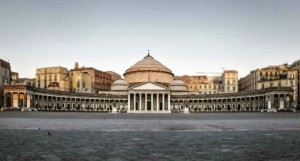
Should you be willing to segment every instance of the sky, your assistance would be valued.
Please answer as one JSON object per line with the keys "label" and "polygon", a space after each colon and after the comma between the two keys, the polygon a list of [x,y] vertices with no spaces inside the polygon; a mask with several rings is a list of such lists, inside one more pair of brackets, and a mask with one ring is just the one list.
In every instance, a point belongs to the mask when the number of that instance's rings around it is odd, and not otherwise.
{"label": "sky", "polygon": [[150,50],[150,54],[156,59],[172,70],[175,75],[197,75],[197,72],[220,72],[224,69],[233,69],[239,71],[239,77],[246,76],[250,71],[258,68],[292,62],[300,59],[300,0],[154,0],[109,0],[105,1],[99,0],[0,0],[0,58],[10,62],[12,70],[19,73],[19,77],[35,77],[36,68],[56,66],[62,66],[69,69],[73,68],[76,61],[82,66],[91,67],[104,71],[114,71],[122,75],[125,70],[147,55],[147,50]]}

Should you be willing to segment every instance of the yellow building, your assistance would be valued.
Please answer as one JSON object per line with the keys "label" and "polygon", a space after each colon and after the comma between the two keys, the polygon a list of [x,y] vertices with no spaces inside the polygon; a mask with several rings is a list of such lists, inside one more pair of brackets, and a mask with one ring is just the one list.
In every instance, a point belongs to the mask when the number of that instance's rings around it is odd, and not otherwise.
{"label": "yellow building", "polygon": [[44,88],[52,90],[65,91],[70,91],[70,81],[68,69],[63,67],[58,66],[56,67],[52,67],[40,68],[36,69],[36,87],[40,88]]}
{"label": "yellow building", "polygon": [[71,80],[71,92],[82,93],[94,93],[93,88],[93,83],[94,77],[87,72],[79,70],[71,70],[70,74]]}
{"label": "yellow building", "polygon": [[185,83],[188,87],[188,90],[191,91],[196,92],[200,94],[211,94],[226,93],[230,93],[237,92],[238,90],[238,83],[237,85],[238,79],[238,72],[234,70],[225,70],[222,74],[221,76],[209,76],[205,75],[197,76],[190,76],[186,75],[182,76],[177,76],[176,79],[179,79],[185,82]]}
{"label": "yellow building", "polygon": [[294,91],[294,100],[298,102],[298,94],[297,79],[298,75],[296,69],[292,69],[288,64],[282,64],[284,65],[271,66],[255,70],[250,72],[250,74],[245,77],[241,78],[239,81],[239,91],[250,91],[257,90],[274,87],[291,87]]}

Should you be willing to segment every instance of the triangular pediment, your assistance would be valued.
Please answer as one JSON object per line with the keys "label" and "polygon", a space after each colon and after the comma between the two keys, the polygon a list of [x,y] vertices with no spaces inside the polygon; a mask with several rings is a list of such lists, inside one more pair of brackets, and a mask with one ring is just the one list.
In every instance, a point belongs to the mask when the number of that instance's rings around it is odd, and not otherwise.
{"label": "triangular pediment", "polygon": [[132,90],[167,90],[167,88],[161,85],[153,83],[147,82],[149,83],[146,83],[134,86],[133,88],[132,86]]}

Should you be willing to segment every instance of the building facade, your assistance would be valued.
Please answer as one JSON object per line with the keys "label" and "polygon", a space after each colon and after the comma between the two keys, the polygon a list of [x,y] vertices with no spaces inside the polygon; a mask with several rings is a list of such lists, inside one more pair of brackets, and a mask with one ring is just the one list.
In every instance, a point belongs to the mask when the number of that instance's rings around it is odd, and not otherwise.
{"label": "building facade", "polygon": [[36,69],[36,87],[41,88],[53,90],[64,91],[69,92],[70,90],[70,83],[69,72],[67,68],[58,66],[56,67],[52,67],[40,68]]}
{"label": "building facade", "polygon": [[205,75],[197,76],[190,76],[186,75],[182,76],[176,76],[176,79],[179,79],[185,82],[185,83],[188,87],[188,91],[191,91],[196,93],[197,94],[212,94],[227,93],[231,93],[238,92],[238,72],[234,70],[226,70],[220,75],[222,76],[209,76]]}
{"label": "building facade", "polygon": [[10,83],[12,81],[11,78],[11,68],[10,63],[5,61],[1,59],[0,60],[0,106],[1,108],[4,104],[3,87],[4,85]]}
{"label": "building facade", "polygon": [[17,84],[17,83],[19,79],[19,74],[16,72],[11,72],[11,76],[12,80],[11,84]]}
{"label": "building facade", "polygon": [[296,82],[297,86],[297,90],[298,94],[297,92],[298,98],[298,106],[300,106],[300,60],[295,61],[293,64],[292,62],[291,68],[297,71],[297,77],[296,75],[297,80],[297,84]]}
{"label": "building facade", "polygon": [[[93,80],[92,81],[92,90],[89,91],[92,91],[93,93],[97,93],[100,91],[107,91],[111,89],[112,80],[112,76],[109,74],[100,70],[94,69],[96,68],[88,67],[79,67],[79,65],[76,61],[75,68],[73,69],[71,69],[71,73],[84,73],[90,75]],[[90,79],[90,77],[88,76],[83,76],[87,79]],[[88,81],[90,80],[86,80]]]}
{"label": "building facade", "polygon": [[110,74],[112,77],[112,82],[114,82],[114,81],[122,79],[121,75],[120,75],[117,73],[113,71],[106,71],[106,73]]}
{"label": "building facade", "polygon": [[288,87],[292,88],[294,92],[293,94],[293,98],[297,103],[298,101],[298,84],[297,86],[298,81],[297,80],[298,76],[297,71],[296,69],[292,69],[288,64],[283,64],[285,65],[271,66],[251,71],[251,73],[245,77],[240,79],[239,82],[239,90],[242,91],[252,91],[269,88],[276,87]]}
{"label": "building facade", "polygon": [[94,77],[87,72],[86,72],[82,70],[72,70],[70,71],[71,83],[71,92],[82,93],[94,93],[93,89]]}

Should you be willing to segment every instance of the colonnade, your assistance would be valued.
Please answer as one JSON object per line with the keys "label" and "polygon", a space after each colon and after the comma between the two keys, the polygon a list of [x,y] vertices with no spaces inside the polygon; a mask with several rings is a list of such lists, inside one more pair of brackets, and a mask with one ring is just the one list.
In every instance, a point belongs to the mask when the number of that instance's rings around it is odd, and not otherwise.
{"label": "colonnade", "polygon": [[233,97],[219,97],[212,98],[214,97],[207,98],[204,96],[200,96],[192,98],[184,96],[178,96],[172,97],[171,102],[171,110],[175,112],[182,110],[186,107],[185,101],[188,100],[187,106],[190,111],[194,112],[217,111],[257,111],[275,109],[279,110],[284,109],[292,109],[292,95],[288,94],[271,94],[265,95],[253,95]]}
{"label": "colonnade", "polygon": [[171,112],[170,109],[170,93],[168,92],[153,92],[137,91],[133,91],[128,93],[128,103],[129,107],[127,112],[134,113],[145,113],[149,112],[156,113],[167,113]]}
{"label": "colonnade", "polygon": [[72,93],[47,90],[24,86],[9,86],[4,89],[4,107],[7,107],[20,109],[24,107],[28,107],[39,110],[53,110],[76,111],[112,111],[113,106],[117,108],[118,111],[132,113],[166,113],[182,111],[187,106],[191,112],[220,111],[256,111],[276,109],[276,110],[285,109],[291,109],[295,107],[293,97],[293,92],[288,89],[271,89],[262,91],[227,94],[203,95],[187,95],[183,93],[178,93],[167,90],[162,90],[158,91],[152,90],[131,90],[121,95],[111,94],[88,94]]}

